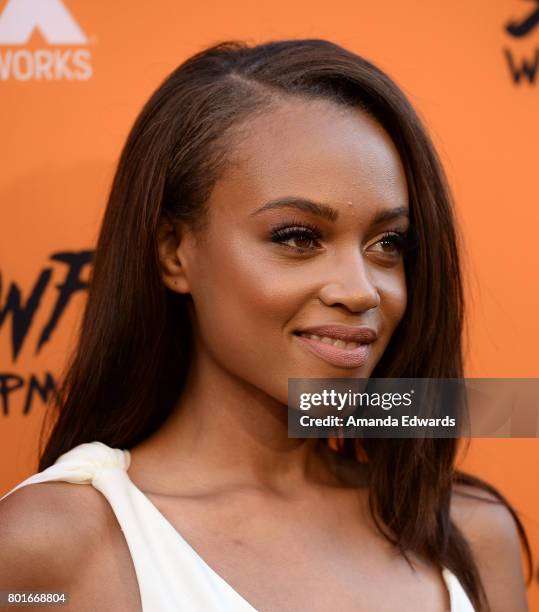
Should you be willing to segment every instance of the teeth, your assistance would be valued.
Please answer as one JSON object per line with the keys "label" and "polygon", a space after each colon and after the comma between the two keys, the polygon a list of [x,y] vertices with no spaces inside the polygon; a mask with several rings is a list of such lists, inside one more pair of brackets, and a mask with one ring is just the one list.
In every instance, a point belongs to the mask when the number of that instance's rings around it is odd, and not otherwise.
{"label": "teeth", "polygon": [[326,344],[330,344],[339,348],[349,349],[347,350],[358,348],[362,343],[352,341],[347,343],[342,340],[323,336],[323,337],[313,334],[304,333],[300,333],[302,336],[319,341]]}

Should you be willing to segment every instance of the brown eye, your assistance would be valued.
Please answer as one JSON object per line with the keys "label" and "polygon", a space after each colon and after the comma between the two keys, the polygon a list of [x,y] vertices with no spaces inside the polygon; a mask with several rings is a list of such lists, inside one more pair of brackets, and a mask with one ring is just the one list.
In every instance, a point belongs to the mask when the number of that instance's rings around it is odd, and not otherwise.
{"label": "brown eye", "polygon": [[304,249],[309,249],[313,240],[312,238],[303,236],[296,236],[294,237],[290,237],[287,241],[283,242],[283,244],[286,242],[295,242],[296,244],[288,245],[295,248]]}
{"label": "brown eye", "polygon": [[406,239],[404,234],[400,232],[388,232],[377,242],[372,246],[380,245],[380,252],[384,254],[392,255],[396,254],[400,254],[404,249]]}
{"label": "brown eye", "polygon": [[315,244],[320,237],[320,233],[316,230],[305,227],[289,227],[275,228],[273,231],[271,237],[272,242],[280,244],[283,246],[294,249],[298,252],[302,252],[314,250],[319,247],[315,246]]}

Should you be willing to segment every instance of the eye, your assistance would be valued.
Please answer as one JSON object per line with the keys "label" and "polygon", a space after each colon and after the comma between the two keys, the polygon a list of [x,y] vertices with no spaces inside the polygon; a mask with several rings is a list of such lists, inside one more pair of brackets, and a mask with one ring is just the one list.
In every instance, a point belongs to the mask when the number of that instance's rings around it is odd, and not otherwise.
{"label": "eye", "polygon": [[[271,241],[300,254],[316,251],[322,248],[318,241],[323,237],[320,228],[303,221],[287,222],[271,229]],[[370,249],[390,259],[394,259],[415,246],[414,233],[411,225],[406,231],[396,230],[387,231]]]}
{"label": "eye", "polygon": [[393,230],[384,233],[381,239],[372,246],[380,245],[378,252],[383,254],[393,256],[399,255],[408,248],[408,232],[404,232]]}
{"label": "eye", "polygon": [[301,253],[318,249],[320,245],[314,246],[321,237],[321,232],[316,226],[304,223],[300,226],[294,226],[286,225],[273,228],[271,232],[271,241],[286,247],[294,249],[296,252]]}

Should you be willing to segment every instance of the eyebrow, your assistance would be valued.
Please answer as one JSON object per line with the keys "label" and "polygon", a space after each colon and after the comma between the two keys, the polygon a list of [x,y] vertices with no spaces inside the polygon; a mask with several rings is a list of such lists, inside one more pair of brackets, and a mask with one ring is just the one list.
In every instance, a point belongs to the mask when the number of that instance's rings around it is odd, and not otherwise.
{"label": "eyebrow", "polygon": [[[251,216],[269,210],[284,208],[292,208],[312,213],[334,223],[338,219],[339,213],[336,209],[326,204],[316,202],[307,198],[292,196],[287,197],[280,198],[269,201],[262,206],[251,213]],[[409,218],[409,212],[407,208],[403,207],[394,207],[396,208],[382,210],[377,213],[372,221],[372,224],[377,224],[391,220],[400,217],[405,217]]]}

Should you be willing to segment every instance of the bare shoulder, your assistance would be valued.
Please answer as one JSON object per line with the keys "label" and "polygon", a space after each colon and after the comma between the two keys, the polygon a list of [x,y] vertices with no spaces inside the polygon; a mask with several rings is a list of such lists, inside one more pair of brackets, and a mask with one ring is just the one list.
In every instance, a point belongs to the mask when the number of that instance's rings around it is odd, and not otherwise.
{"label": "bare shoulder", "polygon": [[451,504],[451,514],[452,518],[470,545],[475,559],[493,612],[500,610],[527,611],[527,606],[520,541],[515,520],[508,508],[489,492],[468,485],[459,485],[454,487]]}
{"label": "bare shoulder", "polygon": [[0,501],[0,538],[3,553],[0,557],[0,577],[9,584],[0,586],[12,587],[43,588],[68,586],[73,579],[73,568],[78,566],[83,558],[88,559],[107,528],[108,521],[107,502],[99,492],[90,486],[64,482],[46,482],[23,486]]}
{"label": "bare shoulder", "polygon": [[140,594],[132,559],[123,533],[108,500],[93,486],[60,481],[27,485],[13,492],[0,502],[0,590],[33,590],[64,591],[69,594],[70,605],[81,612],[92,612],[97,609],[106,612],[120,609],[141,610]]}

